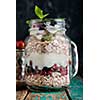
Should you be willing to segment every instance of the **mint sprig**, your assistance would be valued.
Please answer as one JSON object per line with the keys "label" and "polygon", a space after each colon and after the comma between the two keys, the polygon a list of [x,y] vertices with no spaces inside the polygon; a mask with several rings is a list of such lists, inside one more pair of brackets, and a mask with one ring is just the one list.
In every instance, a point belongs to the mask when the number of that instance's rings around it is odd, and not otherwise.
{"label": "mint sprig", "polygon": [[53,36],[52,34],[46,34],[45,36],[44,34],[41,40],[42,41],[51,41]]}
{"label": "mint sprig", "polygon": [[[43,10],[41,9],[36,5],[35,6],[34,13],[35,11],[35,13],[38,17],[39,18],[42,20],[50,14],[46,13],[48,14],[43,14]],[[31,20],[26,20],[26,24],[28,24],[29,25]]]}
{"label": "mint sprig", "polygon": [[41,9],[36,5],[35,8],[35,14],[42,20],[47,16],[49,15],[47,14],[43,14],[43,10]]}

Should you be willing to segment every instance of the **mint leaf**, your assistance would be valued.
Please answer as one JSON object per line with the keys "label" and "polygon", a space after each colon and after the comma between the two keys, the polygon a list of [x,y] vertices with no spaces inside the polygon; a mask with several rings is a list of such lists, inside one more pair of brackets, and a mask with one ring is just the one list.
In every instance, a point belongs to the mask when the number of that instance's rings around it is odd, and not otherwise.
{"label": "mint leaf", "polygon": [[27,19],[26,24],[30,24],[30,20],[28,20]]}
{"label": "mint leaf", "polygon": [[43,17],[45,17],[49,15],[50,14],[47,14],[43,15]]}
{"label": "mint leaf", "polygon": [[43,10],[41,10],[36,4],[35,9],[35,13],[41,20],[47,16],[49,15],[47,14],[43,15]]}

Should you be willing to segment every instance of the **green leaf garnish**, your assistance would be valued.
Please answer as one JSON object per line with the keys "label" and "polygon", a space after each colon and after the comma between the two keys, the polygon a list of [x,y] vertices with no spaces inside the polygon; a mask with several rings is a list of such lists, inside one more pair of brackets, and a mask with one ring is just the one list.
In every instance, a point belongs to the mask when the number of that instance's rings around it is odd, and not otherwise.
{"label": "green leaf garnish", "polygon": [[46,34],[45,36],[44,34],[41,40],[42,41],[51,41],[53,36],[51,35],[53,34]]}
{"label": "green leaf garnish", "polygon": [[27,19],[26,24],[30,24],[30,20],[28,20]]}
{"label": "green leaf garnish", "polygon": [[42,21],[44,17],[45,18],[47,15],[48,17],[48,14],[44,14],[43,16],[43,10],[41,10],[36,4],[35,9],[35,13]]}

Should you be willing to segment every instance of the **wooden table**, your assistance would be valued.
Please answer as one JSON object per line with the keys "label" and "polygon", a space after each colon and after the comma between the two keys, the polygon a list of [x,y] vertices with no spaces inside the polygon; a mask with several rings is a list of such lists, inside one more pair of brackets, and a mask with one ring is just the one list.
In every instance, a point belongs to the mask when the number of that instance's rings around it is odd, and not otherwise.
{"label": "wooden table", "polygon": [[70,88],[70,94],[72,99],[68,99],[68,96],[65,91],[61,92],[62,91],[58,92],[44,92],[46,93],[42,92],[31,92],[26,88],[25,87],[25,86],[19,90],[16,91],[16,100],[83,100],[83,83],[81,78],[80,77],[77,77],[73,78],[71,82],[70,86],[69,90]]}
{"label": "wooden table", "polygon": [[30,92],[27,90],[20,90],[22,91],[17,91],[16,99],[17,98],[16,100],[69,100],[67,96],[65,91],[59,92],[44,92],[46,93],[42,92]]}

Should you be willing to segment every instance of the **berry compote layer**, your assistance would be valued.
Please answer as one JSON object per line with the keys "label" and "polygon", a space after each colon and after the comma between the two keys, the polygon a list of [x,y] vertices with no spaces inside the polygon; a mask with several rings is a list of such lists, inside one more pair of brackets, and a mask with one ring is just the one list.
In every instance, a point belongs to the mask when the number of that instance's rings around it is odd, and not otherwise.
{"label": "berry compote layer", "polygon": [[26,73],[25,79],[27,84],[31,86],[45,86],[54,87],[58,87],[65,86],[69,84],[69,80],[68,67],[66,66],[65,68],[61,66],[59,66],[56,64],[55,64],[50,68],[45,67],[41,70],[38,69],[38,66],[35,66],[35,68],[29,72],[28,73],[27,75]]}

